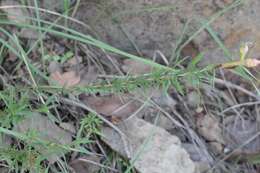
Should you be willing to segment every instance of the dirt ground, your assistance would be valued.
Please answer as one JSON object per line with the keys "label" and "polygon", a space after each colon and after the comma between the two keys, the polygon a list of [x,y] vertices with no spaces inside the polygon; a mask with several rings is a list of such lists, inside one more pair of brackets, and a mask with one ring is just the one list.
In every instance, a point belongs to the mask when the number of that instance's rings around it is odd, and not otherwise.
{"label": "dirt ground", "polygon": [[[207,1],[201,0],[153,0],[149,1],[145,0],[136,1],[112,0],[107,1],[84,1],[76,14],[76,18],[91,26],[101,39],[121,49],[135,53],[139,53],[151,58],[155,51],[159,50],[168,57],[172,55],[173,49],[179,46],[186,38],[190,36],[196,31],[201,28],[202,23],[210,19],[217,13],[233,2],[232,0],[211,0]],[[241,43],[246,42],[251,42],[255,43],[254,48],[251,52],[251,56],[255,57],[259,56],[259,15],[258,11],[260,7],[259,1],[245,1],[243,7],[235,8],[226,12],[209,23],[209,27],[216,33],[218,38],[223,42],[225,46],[230,52],[232,58],[238,57],[238,50]],[[205,52],[206,55],[204,60],[205,64],[212,63],[217,63],[225,61],[226,56],[208,31],[204,29],[192,40],[188,43],[187,48],[191,47],[201,52]],[[81,28],[83,33],[85,30]]]}

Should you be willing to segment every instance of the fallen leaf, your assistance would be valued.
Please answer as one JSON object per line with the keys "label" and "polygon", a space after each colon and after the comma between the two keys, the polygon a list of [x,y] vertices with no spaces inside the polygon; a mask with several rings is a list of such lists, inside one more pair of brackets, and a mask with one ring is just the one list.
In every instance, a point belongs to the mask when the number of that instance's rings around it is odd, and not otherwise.
{"label": "fallen leaf", "polygon": [[[172,135],[165,130],[159,127],[153,125],[143,120],[136,117],[132,118],[120,123],[118,127],[126,136],[127,142],[128,140],[128,145],[131,150],[130,157],[131,161],[138,172],[143,173],[185,173],[183,172],[194,173],[195,171],[195,164],[190,158],[186,151],[181,147],[181,143],[178,137]],[[109,127],[102,127],[102,133],[103,135],[102,140],[110,146],[111,148],[125,157],[128,155],[125,151],[123,142],[119,134],[113,129]]]}
{"label": "fallen leaf", "polygon": [[[144,101],[148,99],[146,98],[151,98],[155,103],[164,108],[171,108],[175,106],[177,102],[169,95],[166,93],[164,93],[158,89],[149,89],[145,92],[141,90],[137,90],[134,92],[130,94],[113,95],[99,96],[92,96],[82,95],[82,96],[81,100],[88,106],[93,109],[98,113],[107,116],[105,117],[110,117],[112,121],[117,122],[126,119],[130,116],[136,113],[137,113],[137,116],[143,115],[143,112],[149,109],[151,110],[155,108],[153,108],[148,106],[144,106],[142,109],[139,108],[145,104],[140,101],[136,101],[138,100],[142,100]],[[159,121],[161,125],[165,124],[168,128],[172,127],[172,122],[170,121],[166,118],[162,117]]]}
{"label": "fallen leaf", "polygon": [[110,95],[106,96],[98,96],[100,97],[93,96],[89,96],[83,97],[82,101],[88,106],[93,109],[98,113],[107,116],[112,116],[112,118],[126,119],[127,118],[131,115],[136,112],[141,105],[130,99],[129,100],[129,96],[125,95]]}
{"label": "fallen leaf", "polygon": [[[16,124],[14,128],[17,131],[22,133],[26,133],[33,130],[37,132],[38,136],[41,140],[52,142],[57,144],[66,145],[71,143],[72,141],[72,135],[71,133],[64,130],[59,127],[49,119],[45,116],[43,116],[37,113],[34,113],[33,115]],[[51,163],[52,163],[56,162],[59,157],[65,153],[61,152],[57,151],[58,152],[49,151],[48,149],[44,148],[40,145],[37,146],[37,148],[41,153],[47,156],[47,160]]]}
{"label": "fallen leaf", "polygon": [[56,71],[50,74],[52,75],[50,76],[53,81],[57,82],[60,86],[67,87],[72,87],[77,85],[78,83],[79,85],[80,80],[81,80],[79,75],[77,75],[75,71],[71,71],[63,73],[59,72],[60,71]]}

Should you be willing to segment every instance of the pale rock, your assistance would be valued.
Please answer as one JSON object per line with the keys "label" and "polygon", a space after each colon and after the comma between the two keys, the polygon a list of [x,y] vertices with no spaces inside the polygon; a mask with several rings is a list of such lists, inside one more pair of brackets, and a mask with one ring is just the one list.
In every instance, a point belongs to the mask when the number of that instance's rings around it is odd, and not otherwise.
{"label": "pale rock", "polygon": [[187,152],[181,147],[181,143],[178,137],[172,135],[163,129],[152,124],[148,123],[141,119],[134,117],[132,118],[120,123],[118,126],[121,131],[126,135],[127,146],[125,146],[123,141],[119,134],[113,129],[108,127],[103,127],[102,132],[103,135],[102,140],[109,145],[112,149],[116,151],[125,157],[127,156],[126,151],[129,150],[130,152],[130,161],[134,166],[140,173],[162,173],[166,172],[173,173],[181,173],[185,172],[190,173],[195,173],[195,164],[190,158]]}

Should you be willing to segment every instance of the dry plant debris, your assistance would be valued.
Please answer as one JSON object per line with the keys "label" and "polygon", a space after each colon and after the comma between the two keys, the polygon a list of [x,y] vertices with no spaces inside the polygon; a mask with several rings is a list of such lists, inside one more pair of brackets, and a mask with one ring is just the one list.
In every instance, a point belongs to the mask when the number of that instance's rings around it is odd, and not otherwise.
{"label": "dry plant debris", "polygon": [[140,103],[137,103],[129,98],[129,95],[109,95],[107,96],[98,96],[100,97],[94,96],[85,96],[82,100],[86,105],[93,109],[98,113],[103,115],[107,117],[114,118],[119,120],[123,120],[126,119],[137,111],[140,106]]}

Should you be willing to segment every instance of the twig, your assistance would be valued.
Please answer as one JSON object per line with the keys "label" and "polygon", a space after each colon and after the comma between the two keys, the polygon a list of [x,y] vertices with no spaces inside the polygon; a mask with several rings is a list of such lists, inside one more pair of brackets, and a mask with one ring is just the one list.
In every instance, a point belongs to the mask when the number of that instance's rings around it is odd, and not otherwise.
{"label": "twig", "polygon": [[228,87],[236,89],[250,96],[255,98],[256,99],[260,101],[260,96],[258,96],[255,94],[246,89],[239,86],[230,82],[222,80],[222,79],[215,78],[214,81],[215,82],[219,84],[226,85]]}
{"label": "twig", "polygon": [[215,165],[206,172],[210,172],[215,168],[222,162],[233,156],[233,153],[234,155],[236,151],[242,148],[258,137],[260,134],[260,132],[259,132],[254,135],[243,144],[238,147],[232,151],[232,152],[228,154],[218,161],[217,161]]}
{"label": "twig", "polygon": [[257,101],[253,102],[248,102],[235,105],[224,110],[219,114],[222,114],[232,109],[238,108],[244,106],[250,106],[260,104],[260,101]]}

